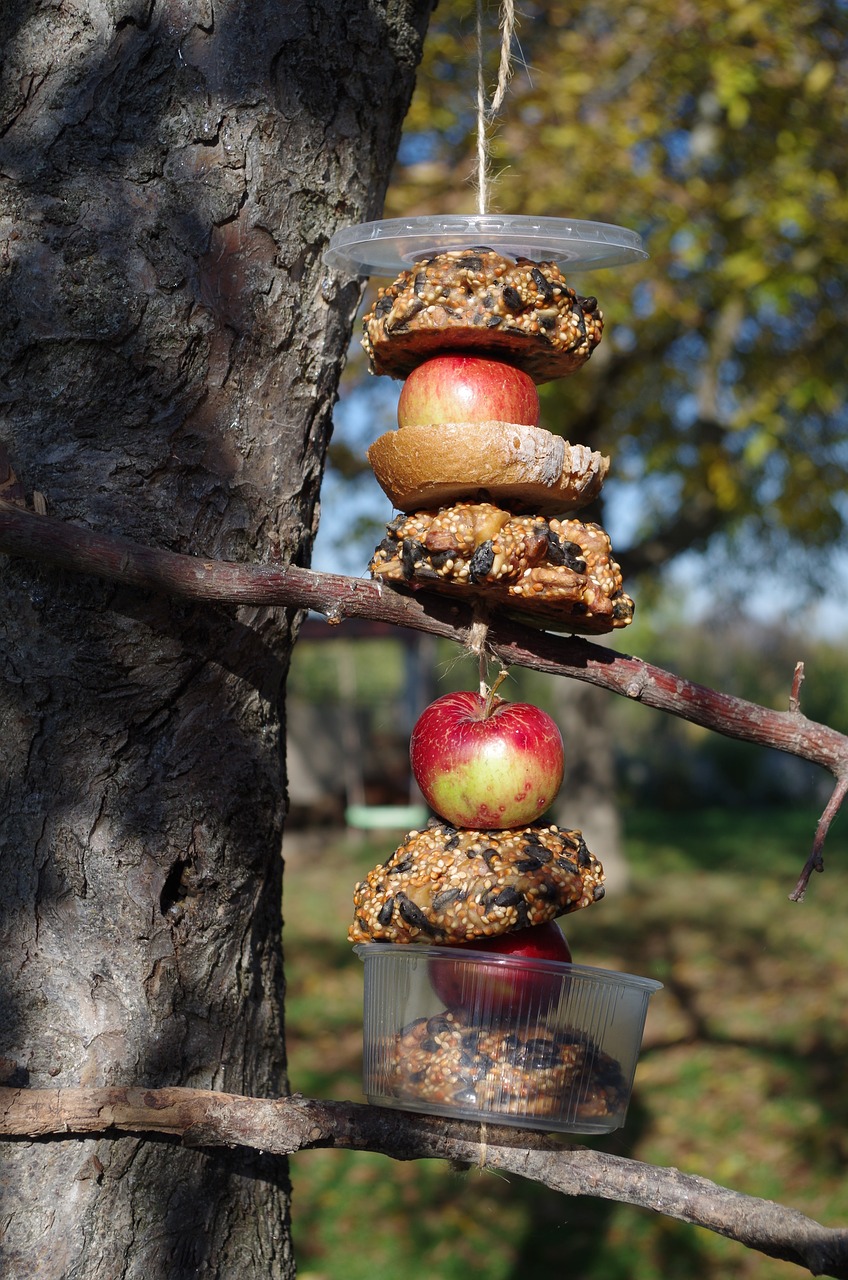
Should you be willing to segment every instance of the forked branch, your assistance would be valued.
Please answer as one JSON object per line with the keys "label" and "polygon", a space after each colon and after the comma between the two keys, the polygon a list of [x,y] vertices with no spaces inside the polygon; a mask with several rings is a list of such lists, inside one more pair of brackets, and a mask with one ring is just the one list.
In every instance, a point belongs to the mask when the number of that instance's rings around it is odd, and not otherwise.
{"label": "forked branch", "polygon": [[[20,505],[0,499],[0,552],[39,559],[69,571],[87,573],[141,588],[189,599],[239,605],[274,606],[319,612],[333,625],[354,617],[378,620],[467,643],[475,619],[471,605],[424,592],[407,596],[368,580],[314,572],[290,566],[252,565],[218,561],[162,551],[23,510]],[[848,790],[848,736],[808,719],[799,709],[802,668],[796,668],[786,711],[778,711],[701,686],[646,662],[577,637],[541,632],[502,615],[490,618],[485,647],[500,661],[588,682],[729,737],[790,753],[828,769],[837,783],[818,825],[812,851],[791,898],[801,900],[812,872],[823,870],[822,849],[827,832]]]}

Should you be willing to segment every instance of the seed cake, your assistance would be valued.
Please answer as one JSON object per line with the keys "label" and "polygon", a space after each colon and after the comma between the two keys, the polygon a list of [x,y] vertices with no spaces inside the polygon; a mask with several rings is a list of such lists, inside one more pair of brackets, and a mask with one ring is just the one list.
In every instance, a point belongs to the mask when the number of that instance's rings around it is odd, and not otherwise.
{"label": "seed cake", "polygon": [[357,884],[354,893],[354,919],[347,936],[351,942],[429,943],[460,944],[547,922],[599,900],[604,894],[602,865],[587,848],[581,833],[539,824],[508,830],[459,829],[434,818],[423,831],[411,831],[390,858]]}
{"label": "seed cake", "polygon": [[594,297],[581,298],[569,287],[555,262],[512,261],[485,247],[450,251],[422,260],[380,292],[364,319],[362,344],[368,354],[373,372],[403,378],[431,355],[451,350],[491,356],[511,362],[539,383],[572,374],[586,362],[603,336],[603,316]]}

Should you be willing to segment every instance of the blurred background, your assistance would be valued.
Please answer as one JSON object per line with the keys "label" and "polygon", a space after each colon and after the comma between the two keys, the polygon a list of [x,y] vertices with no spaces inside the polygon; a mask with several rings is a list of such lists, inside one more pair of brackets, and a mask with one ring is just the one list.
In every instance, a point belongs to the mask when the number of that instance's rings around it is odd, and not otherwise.
{"label": "blurred background", "polygon": [[[848,450],[845,337],[848,314],[848,7],[844,1],[672,0],[601,0],[588,7],[520,0],[510,91],[491,132],[491,211],[608,221],[639,231],[651,256],[644,264],[568,277],[581,293],[597,295],[607,323],[604,340],[578,376],[541,387],[543,426],[612,456],[603,498],[584,513],[608,529],[637,609],[634,625],[604,642],[715,688],[785,710],[796,661],[806,663],[802,710],[848,733]],[[602,905],[564,921],[577,960],[657,977],[666,988],[653,1002],[628,1127],[600,1145],[786,1202],[834,1226],[848,1217],[848,1024],[844,1012],[848,986],[848,818],[839,815],[804,905],[788,903],[830,788],[830,775],[790,757],[723,738],[578,683],[514,669],[502,693],[541,704],[559,721],[566,741],[566,779],[553,816],[581,829],[608,869],[610,890]],[[477,668],[456,646],[371,624],[307,625],[295,652],[288,701],[291,820],[286,839],[286,936],[292,1088],[325,1097],[358,1097],[362,974],[345,941],[353,884],[394,846],[402,831],[367,829],[418,800],[408,774],[407,739],[418,712],[438,693],[476,686]],[[563,1200],[536,1187],[428,1162],[396,1166],[374,1155],[305,1152],[294,1160],[296,1233],[302,1278],[540,1277],[557,1264],[573,1279],[786,1276],[798,1273],[704,1232],[619,1206]],[[475,211],[475,10],[473,0],[439,0],[384,215]],[[313,562],[319,569],[362,575],[392,511],[364,459],[368,444],[394,425],[400,382],[370,376],[355,333],[343,381]],[[484,10],[486,83],[497,77],[498,8]]]}

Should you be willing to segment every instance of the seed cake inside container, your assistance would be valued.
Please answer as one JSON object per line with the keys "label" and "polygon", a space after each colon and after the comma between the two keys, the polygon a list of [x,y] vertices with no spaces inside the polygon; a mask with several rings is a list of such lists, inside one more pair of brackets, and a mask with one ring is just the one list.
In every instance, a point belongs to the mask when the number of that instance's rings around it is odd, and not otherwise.
{"label": "seed cake inside container", "polygon": [[402,1100],[536,1117],[559,1116],[565,1106],[575,1120],[598,1120],[617,1113],[626,1105],[628,1089],[618,1062],[602,1052],[586,1035],[542,1024],[517,1030],[489,1025],[477,1026],[451,1011],[417,1019],[394,1038],[389,1091]]}

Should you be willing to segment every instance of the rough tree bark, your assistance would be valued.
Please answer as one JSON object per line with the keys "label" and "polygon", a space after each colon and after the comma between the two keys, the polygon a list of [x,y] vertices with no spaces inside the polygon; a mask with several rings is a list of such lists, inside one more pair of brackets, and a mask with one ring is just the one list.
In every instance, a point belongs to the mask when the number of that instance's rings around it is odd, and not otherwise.
{"label": "rough tree bark", "polygon": [[554,819],[567,828],[576,827],[582,831],[590,848],[603,850],[603,860],[607,887],[619,891],[625,888],[629,880],[629,871],[623,850],[620,808],[616,801],[616,764],[609,700],[601,690],[579,682],[561,680],[553,682],[550,693],[554,714],[566,744],[579,744],[579,750],[568,751],[568,775],[554,806]]}
{"label": "rough tree bark", "polygon": [[[379,215],[432,0],[197,0],[101,0],[57,5],[43,0],[13,0],[0,9],[0,438],[27,493],[63,519],[94,529],[115,529],[161,547],[269,562],[308,564],[331,409],[360,289],[325,281],[321,253],[334,227]],[[0,867],[0,1055],[23,1064],[19,1083],[189,1085],[275,1097],[285,1090],[281,956],[282,690],[297,614],[171,601],[139,589],[74,579],[26,560],[0,560]],[[285,1276],[292,1274],[286,1171],[257,1152],[191,1152],[129,1137],[116,1142],[4,1144],[0,1152],[0,1273],[9,1280],[98,1277]]]}

